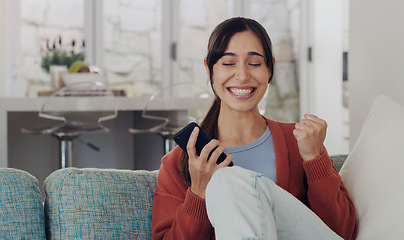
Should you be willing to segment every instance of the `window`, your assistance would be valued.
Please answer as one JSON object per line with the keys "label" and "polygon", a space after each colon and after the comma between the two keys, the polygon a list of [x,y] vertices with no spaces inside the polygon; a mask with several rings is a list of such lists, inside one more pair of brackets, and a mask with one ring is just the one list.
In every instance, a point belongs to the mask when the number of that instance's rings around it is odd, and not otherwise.
{"label": "window", "polygon": [[[21,76],[24,96],[37,96],[39,91],[51,90],[50,77],[41,67],[41,50],[46,49],[46,39],[49,39],[50,46],[61,37],[63,46],[69,45],[74,38],[77,42],[86,39],[86,62],[100,66],[106,77],[106,81],[112,88],[125,90],[129,97],[147,97],[164,87],[177,82],[195,82],[203,84],[209,81],[202,61],[206,55],[207,42],[211,32],[218,23],[229,17],[244,15],[258,20],[268,30],[273,42],[275,55],[277,59],[277,76],[287,78],[277,85],[275,80],[272,85],[272,97],[279,97],[271,100],[272,104],[265,106],[266,100],[263,107],[272,112],[272,116],[276,119],[291,121],[295,120],[298,110],[298,100],[294,64],[295,60],[292,43],[293,33],[290,29],[289,14],[292,4],[284,0],[274,1],[256,0],[105,0],[19,0],[21,19],[20,29],[21,43]],[[290,112],[282,108],[294,108]]]}
{"label": "window", "polygon": [[120,0],[109,0],[103,2],[102,14],[103,48],[102,52],[103,58],[103,66],[107,79],[108,83],[116,88],[124,88],[129,96],[139,97],[152,94],[160,88],[162,77],[162,41],[162,0],[128,0],[124,1]]}
{"label": "window", "polygon": [[48,48],[70,48],[72,40],[76,40],[78,44],[84,37],[83,31],[84,27],[84,9],[83,0],[71,0],[67,1],[61,0],[20,0],[20,44],[21,60],[20,70],[22,81],[22,87],[21,91],[27,96],[37,96],[38,91],[51,89],[49,76],[41,67],[41,57]]}
{"label": "window", "polygon": [[86,40],[86,61],[101,66],[105,74],[107,83],[115,88],[122,88],[126,90],[129,96],[138,97],[150,95],[164,85],[180,81],[202,81],[206,79],[206,74],[203,64],[203,59],[206,53],[206,43],[212,29],[218,22],[235,14],[233,10],[236,1],[230,0],[211,1],[199,0],[192,1],[176,0],[127,0],[89,1],[77,0],[68,1],[60,0],[20,0],[21,23],[20,27],[21,55],[21,76],[23,84],[27,96],[36,96],[38,91],[51,89],[50,77],[41,67],[41,56],[47,48],[69,47],[73,38],[77,41]]}

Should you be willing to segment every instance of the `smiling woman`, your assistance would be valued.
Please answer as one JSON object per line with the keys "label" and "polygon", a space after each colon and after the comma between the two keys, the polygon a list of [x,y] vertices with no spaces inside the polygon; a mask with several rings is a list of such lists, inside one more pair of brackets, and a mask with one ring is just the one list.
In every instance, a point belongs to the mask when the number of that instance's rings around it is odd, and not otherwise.
{"label": "smiling woman", "polygon": [[[234,17],[221,22],[213,31],[209,39],[207,56],[204,62],[215,97],[211,106],[199,128],[195,128],[187,141],[186,152],[177,147],[163,157],[153,201],[153,239],[312,239],[354,239],[357,225],[353,203],[323,144],[325,138],[327,126],[325,121],[313,115],[305,114],[304,119],[297,124],[274,121],[260,114],[257,106],[265,94],[273,73],[274,60],[272,56],[272,45],[266,30],[256,20],[240,17]],[[202,130],[212,139],[199,153],[196,149],[197,139]],[[217,159],[222,153],[226,153],[226,159],[217,164]],[[234,166],[230,167],[232,161]]]}

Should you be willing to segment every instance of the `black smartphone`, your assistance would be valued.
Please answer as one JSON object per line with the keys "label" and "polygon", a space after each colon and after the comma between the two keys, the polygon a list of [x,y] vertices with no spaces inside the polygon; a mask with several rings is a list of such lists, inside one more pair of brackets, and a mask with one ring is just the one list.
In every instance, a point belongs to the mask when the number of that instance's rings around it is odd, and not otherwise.
{"label": "black smartphone", "polygon": [[[181,130],[174,135],[174,141],[182,148],[185,153],[187,153],[187,151],[186,147],[190,136],[194,128],[197,127],[199,128],[199,132],[195,146],[197,155],[199,156],[204,146],[209,143],[211,139],[195,122],[192,122],[186,126]],[[219,164],[225,160],[226,156],[223,152],[219,157],[216,163]],[[229,166],[233,166],[233,162],[230,162]]]}

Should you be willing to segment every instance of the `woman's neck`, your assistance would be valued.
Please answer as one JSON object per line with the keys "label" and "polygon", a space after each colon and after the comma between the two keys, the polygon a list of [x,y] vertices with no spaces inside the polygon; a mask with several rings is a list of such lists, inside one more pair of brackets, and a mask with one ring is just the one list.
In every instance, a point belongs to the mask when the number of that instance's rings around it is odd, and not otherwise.
{"label": "woman's neck", "polygon": [[218,120],[218,138],[222,145],[227,148],[239,146],[247,144],[256,140],[264,133],[267,126],[265,119],[261,116],[258,110],[253,112],[220,112]]}

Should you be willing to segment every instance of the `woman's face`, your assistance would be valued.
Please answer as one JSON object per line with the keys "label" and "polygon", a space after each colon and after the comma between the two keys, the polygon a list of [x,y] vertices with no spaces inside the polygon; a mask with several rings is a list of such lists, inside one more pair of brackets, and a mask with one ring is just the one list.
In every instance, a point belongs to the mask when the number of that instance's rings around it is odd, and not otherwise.
{"label": "woman's face", "polygon": [[247,112],[258,111],[257,105],[264,95],[268,85],[268,81],[271,75],[270,69],[266,66],[264,51],[260,40],[252,31],[245,31],[234,34],[230,40],[224,54],[213,67],[213,73],[212,78],[215,92],[221,100],[221,111],[228,110],[242,112]]}

